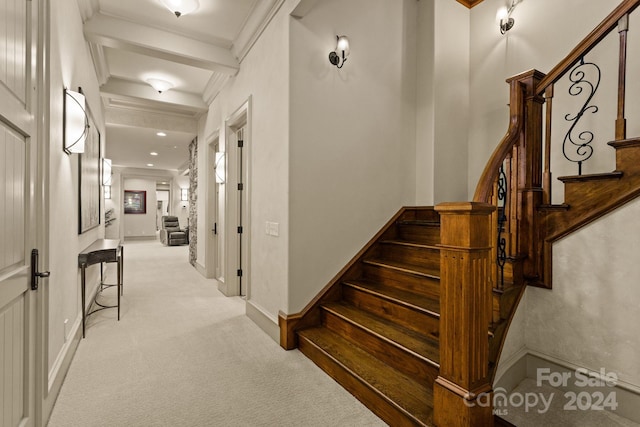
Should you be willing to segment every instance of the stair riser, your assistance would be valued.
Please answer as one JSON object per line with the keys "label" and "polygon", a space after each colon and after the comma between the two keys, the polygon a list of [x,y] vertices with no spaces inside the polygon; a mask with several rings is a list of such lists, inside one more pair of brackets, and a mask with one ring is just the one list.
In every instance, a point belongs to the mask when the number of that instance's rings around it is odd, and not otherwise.
{"label": "stair riser", "polygon": [[348,287],[343,288],[343,297],[344,301],[348,302],[361,309],[417,332],[434,337],[439,337],[439,317],[423,313],[410,308],[405,307],[359,290]]}
{"label": "stair riser", "polygon": [[439,297],[440,291],[440,284],[439,279],[430,278],[411,274],[396,270],[382,267],[364,264],[363,269],[363,274],[364,278],[383,285],[413,292],[428,296]]}
{"label": "stair riser", "polygon": [[575,208],[576,207],[585,205],[589,206],[595,195],[600,194],[616,194],[617,191],[620,191],[620,185],[621,179],[610,179],[598,181],[594,180],[581,182],[564,182],[564,203],[565,203]]}
{"label": "stair riser", "polygon": [[640,173],[640,150],[639,148],[640,144],[616,149],[616,169],[624,171],[626,175],[635,175]]}
{"label": "stair riser", "polygon": [[401,239],[426,244],[431,245],[440,244],[440,226],[424,225],[398,224],[397,227],[397,234]]}
{"label": "stair riser", "polygon": [[407,351],[352,323],[330,312],[323,311],[323,324],[329,329],[364,349],[376,357],[399,371],[419,380],[422,384],[433,384],[439,373],[438,368],[426,362],[426,361],[412,353]]}
{"label": "stair riser", "polygon": [[379,249],[380,258],[384,260],[395,261],[413,265],[420,266],[420,271],[426,271],[434,275],[439,275],[440,265],[440,250],[435,248],[423,248],[387,243],[382,243]]}
{"label": "stair riser", "polygon": [[390,425],[399,427],[426,426],[427,424],[421,423],[411,417],[384,398],[379,392],[375,391],[365,384],[358,378],[352,375],[350,371],[330,357],[325,352],[301,335],[299,338],[299,350],[310,359],[378,416]]}

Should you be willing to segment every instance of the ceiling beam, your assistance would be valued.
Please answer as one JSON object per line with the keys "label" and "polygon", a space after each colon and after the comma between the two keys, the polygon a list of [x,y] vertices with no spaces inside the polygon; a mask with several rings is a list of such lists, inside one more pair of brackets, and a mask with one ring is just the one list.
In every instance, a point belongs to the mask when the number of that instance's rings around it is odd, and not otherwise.
{"label": "ceiling beam", "polygon": [[195,118],[177,117],[171,114],[153,113],[128,110],[116,108],[105,108],[105,123],[108,125],[113,125],[143,128],[176,132],[190,133],[197,134],[198,122]]}
{"label": "ceiling beam", "polygon": [[121,49],[208,70],[215,71],[228,75],[236,75],[239,69],[239,64],[229,49],[179,35],[116,18],[98,13],[84,24],[84,33],[87,41],[113,48]]}
{"label": "ceiling beam", "polygon": [[316,4],[318,0],[300,0],[297,6],[293,10],[290,15],[295,18],[300,19],[304,17]]}
{"label": "ceiling beam", "polygon": [[115,78],[110,78],[105,84],[100,87],[100,91],[103,96],[108,96],[121,99],[132,99],[164,104],[168,107],[177,107],[181,109],[200,113],[209,110],[201,96],[195,94],[173,90],[168,90],[163,93],[159,93],[149,85],[141,83]]}

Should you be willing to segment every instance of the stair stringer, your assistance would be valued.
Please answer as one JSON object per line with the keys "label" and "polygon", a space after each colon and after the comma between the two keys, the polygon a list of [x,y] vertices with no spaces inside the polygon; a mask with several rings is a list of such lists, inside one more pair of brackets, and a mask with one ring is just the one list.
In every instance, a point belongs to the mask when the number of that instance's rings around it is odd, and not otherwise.
{"label": "stair stringer", "polygon": [[298,339],[296,331],[315,326],[319,326],[321,322],[321,311],[320,307],[324,304],[342,299],[342,283],[359,277],[362,271],[362,261],[375,250],[379,241],[390,238],[394,235],[396,223],[401,220],[415,219],[421,211],[431,211],[436,218],[438,214],[429,206],[423,207],[402,207],[381,229],[345,266],[305,307],[301,312],[293,314],[286,314],[280,311],[278,320],[280,331],[280,346],[287,350],[298,348]]}

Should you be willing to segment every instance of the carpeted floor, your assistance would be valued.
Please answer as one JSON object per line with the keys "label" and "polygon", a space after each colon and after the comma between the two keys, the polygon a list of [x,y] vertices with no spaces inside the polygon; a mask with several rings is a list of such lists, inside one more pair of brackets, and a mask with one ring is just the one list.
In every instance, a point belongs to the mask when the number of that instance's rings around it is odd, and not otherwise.
{"label": "carpeted floor", "polygon": [[[217,282],[205,279],[188,264],[187,246],[165,247],[157,242],[128,242],[125,246],[125,282],[121,321],[116,322],[116,310],[105,310],[89,317],[86,338],[80,344],[49,421],[48,427],[129,426],[384,426],[384,423],[298,351],[284,351],[244,315],[245,303],[241,298],[227,298],[217,291]],[[115,276],[112,264],[109,276]]]}
{"label": "carpeted floor", "polygon": [[[570,400],[561,390],[544,385],[537,386],[535,379],[524,379],[511,393],[510,402],[516,402],[515,406],[510,404],[500,408],[509,412],[502,417],[519,427],[640,427],[640,425],[607,410],[597,410],[587,409],[583,410],[575,409],[577,405]],[[586,393],[591,393],[590,389],[585,389]],[[530,405],[527,409],[527,401]],[[567,404],[569,409],[565,408]]]}

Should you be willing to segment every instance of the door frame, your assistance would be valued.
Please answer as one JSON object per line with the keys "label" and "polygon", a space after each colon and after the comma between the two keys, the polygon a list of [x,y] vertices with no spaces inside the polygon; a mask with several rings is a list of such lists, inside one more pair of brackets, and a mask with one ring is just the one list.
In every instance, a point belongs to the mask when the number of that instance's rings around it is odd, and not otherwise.
{"label": "door frame", "polygon": [[[31,271],[31,249],[39,249],[39,271],[49,270],[48,236],[48,202],[47,198],[48,178],[49,122],[49,84],[47,59],[49,52],[49,2],[38,0],[26,1],[25,30],[25,49],[24,102],[4,94],[11,89],[5,87],[0,102],[0,113],[4,116],[2,121],[25,139],[24,180],[24,242],[23,265],[18,268],[20,276],[26,275],[27,289],[24,294],[24,330],[23,359],[24,363],[23,406],[24,416],[22,426],[40,426],[45,424],[47,415],[44,402],[48,392],[47,358],[48,346],[48,314],[47,309],[48,281],[40,279],[38,291],[30,290],[29,278]],[[8,271],[7,277],[14,277],[12,273]]]}
{"label": "door frame", "polygon": [[[227,175],[225,202],[225,250],[226,254],[225,271],[225,296],[239,296],[241,292],[240,281],[236,273],[239,265],[242,265],[243,274],[242,279],[245,299],[250,299],[252,278],[251,277],[251,207],[252,175],[251,160],[252,132],[251,128],[252,118],[252,98],[251,96],[225,120],[224,137],[226,157]],[[244,127],[244,145],[242,149],[242,177],[237,166],[240,153],[237,142],[237,130]],[[231,237],[237,235],[237,227],[240,222],[243,228],[242,260],[239,256],[239,239]],[[242,218],[239,218],[238,206],[240,201],[239,197],[242,197]],[[236,191],[239,182],[243,182],[244,186],[242,191]]]}
{"label": "door frame", "polygon": [[[221,207],[218,198],[218,191],[225,191],[224,183],[217,183],[216,176],[216,151],[224,152],[223,144],[220,138],[220,130],[218,129],[207,138],[207,189],[205,209],[206,243],[205,250],[206,256],[205,267],[206,277],[216,279],[219,283],[218,287],[223,291],[225,280],[225,273],[224,256],[224,249],[219,246],[224,243],[225,238],[224,223],[224,213],[219,212]],[[226,154],[224,160],[226,163]]]}

